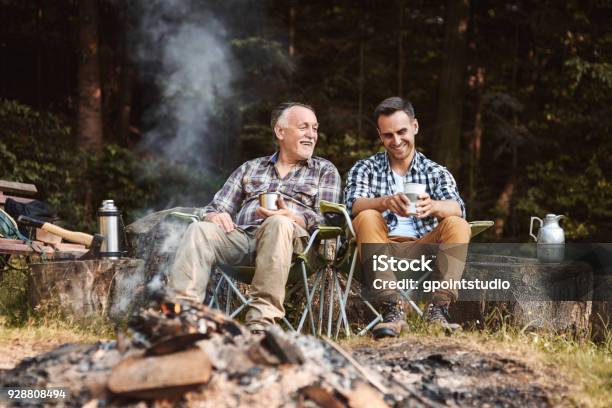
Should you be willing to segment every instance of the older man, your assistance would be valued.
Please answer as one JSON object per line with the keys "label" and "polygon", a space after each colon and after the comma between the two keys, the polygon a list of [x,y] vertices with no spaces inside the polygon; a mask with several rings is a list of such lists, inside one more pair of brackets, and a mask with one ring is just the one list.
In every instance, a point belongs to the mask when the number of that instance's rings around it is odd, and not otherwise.
{"label": "older man", "polygon": [[[458,192],[456,182],[449,171],[416,150],[415,139],[419,126],[411,102],[397,97],[392,97],[381,102],[375,110],[374,115],[380,140],[385,150],[355,164],[349,172],[345,192],[345,202],[354,217],[353,225],[356,231],[358,245],[373,243],[460,244],[468,244],[470,237],[470,228],[465,219],[465,206]],[[380,304],[384,320],[373,329],[374,337],[398,337],[405,324],[403,304],[396,292],[375,292],[372,281],[367,283],[373,298]],[[439,281],[461,280],[467,250],[465,245],[442,245],[438,259]],[[448,305],[458,297],[455,290],[439,290],[434,293],[425,315],[428,321],[437,323],[449,330],[456,330],[460,326],[449,323]],[[404,182],[426,184],[425,192],[418,197],[416,217],[408,213],[410,201],[403,190]],[[367,280],[373,280],[377,276],[368,276]]]}
{"label": "older man", "polygon": [[[220,191],[216,193],[211,203],[203,209],[203,221],[191,224],[183,238],[169,276],[169,286],[183,296],[203,302],[211,270],[215,263],[238,265],[255,264],[255,273],[252,283],[254,299],[247,313],[246,322],[252,332],[260,332],[284,316],[283,305],[286,285],[293,253],[302,251],[306,244],[309,231],[322,221],[319,206],[320,200],[339,202],[341,193],[341,181],[338,171],[331,162],[313,155],[318,136],[318,122],[313,108],[302,103],[288,102],[282,104],[272,112],[271,124],[279,150],[272,155],[248,161],[233,172]],[[259,205],[258,196],[265,192],[279,192],[278,210],[267,210]]]}

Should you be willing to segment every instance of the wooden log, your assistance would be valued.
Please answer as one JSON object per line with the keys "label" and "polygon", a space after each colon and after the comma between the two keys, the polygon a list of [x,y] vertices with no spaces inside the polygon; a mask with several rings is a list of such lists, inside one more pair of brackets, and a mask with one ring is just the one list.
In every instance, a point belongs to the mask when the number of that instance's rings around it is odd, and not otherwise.
{"label": "wooden log", "polygon": [[583,262],[541,263],[537,259],[490,255],[474,255],[470,254],[463,276],[467,280],[491,280],[498,277],[509,281],[511,286],[503,299],[487,298],[484,294],[481,300],[460,301],[466,298],[465,293],[459,292],[459,301],[451,306],[451,315],[456,322],[480,325],[487,321],[495,321],[499,324],[506,323],[522,328],[536,329],[555,332],[571,332],[582,337],[588,333],[592,309],[591,297],[593,285],[593,274],[591,266]]}
{"label": "wooden log", "polygon": [[108,317],[116,321],[120,321],[126,318],[133,309],[141,303],[144,290],[144,261],[136,259],[126,259],[114,260],[100,259],[83,261],[64,261],[32,264],[29,280],[29,295],[32,306],[58,308],[62,313],[80,318],[95,316]]}
{"label": "wooden log", "polygon": [[187,350],[161,356],[144,357],[128,357],[114,367],[109,378],[108,387],[111,392],[118,395],[151,399],[168,397],[181,394],[191,387],[207,383],[212,375],[212,365],[206,353],[197,347]]}

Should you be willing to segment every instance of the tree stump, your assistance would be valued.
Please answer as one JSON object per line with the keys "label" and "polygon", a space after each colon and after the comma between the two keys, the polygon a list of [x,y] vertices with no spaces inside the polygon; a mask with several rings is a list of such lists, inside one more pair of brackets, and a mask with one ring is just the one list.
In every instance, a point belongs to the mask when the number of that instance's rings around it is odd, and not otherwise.
{"label": "tree stump", "polygon": [[32,264],[29,280],[29,295],[32,306],[38,306],[50,311],[55,311],[80,318],[96,316],[108,317],[115,321],[123,321],[141,301],[145,282],[144,273],[144,261],[136,259],[124,259],[116,260],[100,259],[83,261],[64,261]]}
{"label": "tree stump", "polygon": [[591,316],[592,338],[596,342],[605,341],[606,336],[612,331],[612,276],[604,275],[595,276],[595,281],[593,297],[593,303]]}
{"label": "tree stump", "polygon": [[[480,326],[487,322],[507,323],[523,328],[538,329],[555,332],[571,332],[581,336],[589,332],[589,326],[592,310],[593,271],[590,265],[584,262],[542,263],[536,259],[494,255],[469,254],[463,278],[469,280],[477,279],[484,280],[491,280],[495,278],[501,278],[510,282],[510,289],[504,293],[504,299],[488,297],[484,291],[480,300],[461,301],[463,293],[459,292],[459,301],[451,306],[451,314],[454,320],[460,323],[473,323]],[[463,299],[467,299],[464,292]]]}

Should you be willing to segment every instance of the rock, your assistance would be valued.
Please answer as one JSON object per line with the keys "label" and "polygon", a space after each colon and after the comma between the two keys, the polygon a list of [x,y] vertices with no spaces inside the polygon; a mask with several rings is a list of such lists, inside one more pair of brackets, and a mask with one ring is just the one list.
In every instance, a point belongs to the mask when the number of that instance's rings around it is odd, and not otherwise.
{"label": "rock", "polygon": [[130,256],[145,260],[144,272],[147,281],[158,275],[165,276],[168,268],[173,259],[183,234],[189,225],[189,221],[170,215],[173,212],[179,212],[191,214],[195,214],[198,210],[197,208],[185,207],[178,207],[157,212],[148,215],[127,226],[126,231],[130,245]]}

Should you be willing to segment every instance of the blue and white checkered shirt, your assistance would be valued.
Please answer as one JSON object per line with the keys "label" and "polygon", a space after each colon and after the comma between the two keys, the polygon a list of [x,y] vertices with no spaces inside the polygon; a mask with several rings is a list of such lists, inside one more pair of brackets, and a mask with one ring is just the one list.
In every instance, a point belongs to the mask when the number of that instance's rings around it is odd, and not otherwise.
{"label": "blue and white checkered shirt", "polygon": [[[387,152],[379,152],[372,156],[357,162],[348,173],[346,186],[344,192],[344,200],[350,214],[354,201],[358,198],[373,198],[391,195],[396,191],[394,179],[388,157]],[[416,151],[412,162],[404,178],[405,182],[426,184],[426,191],[433,200],[456,200],[461,207],[462,217],[466,217],[465,205],[459,194],[455,179],[447,169],[431,160],[421,153]],[[435,217],[431,216],[421,219],[415,218],[416,230],[419,238],[431,231],[437,226],[438,222]],[[386,219],[389,230],[393,229],[398,223],[397,215],[388,210],[381,214]]]}

